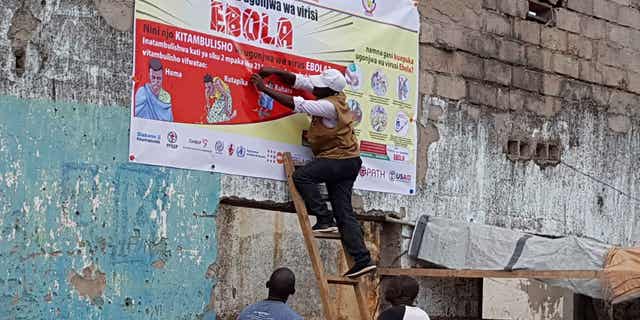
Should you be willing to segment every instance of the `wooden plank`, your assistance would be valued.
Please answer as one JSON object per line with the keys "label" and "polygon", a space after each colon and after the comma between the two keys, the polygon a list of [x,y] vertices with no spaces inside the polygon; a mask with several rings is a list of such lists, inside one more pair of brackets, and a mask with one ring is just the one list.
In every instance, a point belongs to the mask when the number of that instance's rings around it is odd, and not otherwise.
{"label": "wooden plank", "polygon": [[[222,197],[220,200],[220,204],[244,208],[256,209],[279,212],[290,213],[296,213],[296,210],[293,201],[284,202],[266,201],[260,201],[235,197]],[[359,221],[382,222],[380,223],[388,222],[412,225],[410,222],[406,222],[398,219],[389,218],[384,215],[367,213],[369,214],[359,214],[356,211],[356,217]]]}
{"label": "wooden plank", "polygon": [[359,280],[350,279],[350,278],[336,276],[328,275],[326,276],[328,283],[333,284],[351,285],[355,285],[359,284]]}
{"label": "wooden plank", "polygon": [[306,207],[302,198],[298,192],[293,181],[294,165],[290,153],[284,153],[284,165],[291,197],[294,204],[305,243],[318,283],[325,319],[336,320],[336,314],[331,301],[330,296],[327,278],[324,272],[323,264],[321,260],[320,255],[310,224]]}
{"label": "wooden plank", "polygon": [[335,232],[330,232],[332,233],[326,232],[315,232],[313,233],[316,238],[323,239],[335,239],[339,240],[341,239],[341,235],[339,233]]}
{"label": "wooden plank", "polygon": [[392,276],[405,275],[419,277],[462,278],[524,278],[547,279],[592,279],[601,278],[602,271],[580,270],[522,270],[508,271],[486,270],[462,270],[440,269],[418,268],[378,268],[378,274],[385,276]]}
{"label": "wooden plank", "polygon": [[261,201],[251,200],[234,197],[224,197],[220,199],[220,204],[233,206],[243,208],[257,209],[271,211],[290,213],[296,213],[294,205],[292,201],[288,202]]}

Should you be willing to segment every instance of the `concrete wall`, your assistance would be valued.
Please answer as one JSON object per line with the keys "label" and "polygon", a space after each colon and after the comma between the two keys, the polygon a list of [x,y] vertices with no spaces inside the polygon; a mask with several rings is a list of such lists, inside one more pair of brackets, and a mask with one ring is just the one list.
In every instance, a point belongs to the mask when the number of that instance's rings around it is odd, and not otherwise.
{"label": "concrete wall", "polygon": [[0,319],[192,319],[199,315],[215,316],[213,312],[208,312],[215,276],[207,273],[208,266],[216,261],[217,240],[215,218],[219,188],[219,176],[206,173],[127,164],[129,110],[118,107],[97,107],[83,104],[43,101],[26,101],[11,97],[0,97],[0,258]]}
{"label": "concrete wall", "polygon": [[[306,319],[323,319],[320,299],[315,278],[296,215],[271,211],[253,210],[223,206],[219,211],[217,219],[218,238],[226,240],[219,242],[218,251],[220,258],[211,270],[220,280],[214,291],[214,305],[221,319],[235,319],[240,310],[253,302],[266,298],[267,294],[265,283],[274,269],[284,266],[291,268],[296,275],[296,294],[291,297],[289,304]],[[341,274],[347,271],[346,259],[339,244],[334,240],[321,240],[319,246],[326,272],[333,274]],[[332,288],[340,319],[358,319],[358,312],[353,289],[349,287],[333,287]],[[375,258],[379,249],[379,226],[367,225],[367,244]],[[368,298],[372,312],[377,302],[376,279],[370,276],[366,279]]]}
{"label": "concrete wall", "polygon": [[[637,0],[561,0],[554,22],[546,26],[525,20],[527,0],[431,0],[419,2],[422,16],[421,51],[421,102],[418,195],[410,197],[358,191],[358,209],[369,216],[386,211],[403,214],[409,222],[426,213],[465,221],[490,224],[548,235],[576,234],[620,245],[637,245],[640,184],[640,107],[640,35]],[[194,218],[192,212],[214,212],[219,196],[274,203],[288,201],[284,183],[243,177],[207,175],[177,170],[131,166],[126,163],[126,132],[132,68],[131,0],[4,0],[0,6],[0,94],[19,98],[3,97],[3,144],[14,143],[0,152],[3,185],[21,186],[2,198],[3,216],[2,227],[12,233],[11,221],[47,198],[48,210],[38,219],[20,220],[20,225],[30,230],[22,236],[22,245],[57,243],[63,253],[83,244],[79,239],[98,239],[99,218],[114,225],[106,231],[107,244],[117,244],[119,239],[138,238],[128,218],[134,203],[144,203],[140,212],[156,212],[156,219],[140,220],[140,238],[158,242],[156,224],[159,213],[155,199],[145,198],[146,190],[130,191],[152,179],[154,196],[173,195],[170,217],[185,216],[184,225],[174,224],[179,236],[166,242],[178,253],[196,249],[203,257],[199,263],[184,261],[165,282],[158,279],[154,290],[136,295],[157,297],[143,303],[153,305],[167,299],[159,293],[187,280],[192,288],[211,288],[211,280],[202,281],[207,265],[215,259],[215,237],[210,230],[223,228],[209,218]],[[21,289],[30,270],[47,270],[58,278],[51,286],[67,299],[35,306],[25,303],[20,309],[32,312],[54,312],[58,308],[102,316],[117,308],[99,308],[83,300],[68,298],[75,290],[59,275],[69,270],[78,271],[94,262],[107,279],[102,300],[113,298],[120,312],[129,312],[133,303],[119,286],[146,277],[127,273],[139,270],[136,260],[122,264],[116,271],[106,270],[108,264],[70,255],[52,256],[46,246],[42,264],[13,271],[8,296]],[[480,317],[481,281],[425,281],[422,303],[436,317]],[[95,221],[88,218],[80,237],[67,226],[68,240],[40,239],[40,228],[52,228],[77,218],[62,205],[70,197],[80,213],[93,210],[95,196],[100,194],[102,213]],[[207,273],[220,284],[216,302],[222,314],[233,314],[245,300],[227,303],[230,282],[252,271],[243,267],[233,274]],[[276,239],[277,229],[251,227],[239,234],[260,236],[235,236],[234,231],[219,249],[233,252],[241,245],[260,248],[254,239]],[[179,304],[175,312],[187,317],[209,303],[206,291],[182,289],[191,302]],[[562,162],[534,158],[538,144],[557,146]],[[245,265],[274,266],[287,261],[283,250],[276,260],[273,254],[259,255]],[[381,257],[397,256],[406,249],[406,238],[393,245],[381,245]],[[255,283],[267,275],[267,267],[235,290],[239,292],[256,292]],[[60,186],[46,198],[35,193],[43,181]],[[232,266],[237,256],[224,254],[215,265]],[[0,309],[13,316],[20,313],[11,307],[28,300],[23,299]],[[81,177],[78,190],[90,190],[86,196],[72,187],[76,171]],[[179,196],[197,198],[178,210]],[[3,262],[21,268],[20,260],[15,254]],[[312,316],[318,305],[312,303],[302,311]],[[51,149],[39,158],[33,146]],[[229,221],[233,227],[245,228],[244,223]],[[408,266],[412,262],[401,257],[398,264]],[[102,279],[95,270],[85,277]],[[298,259],[295,268],[308,266]],[[2,246],[10,248],[3,233]],[[19,168],[26,175],[14,178]],[[130,192],[109,193],[110,188]],[[461,308],[460,300],[472,301]],[[247,215],[251,212],[239,210],[238,215]],[[191,226],[203,229],[186,232]]]}
{"label": "concrete wall", "polygon": [[578,319],[585,320],[580,318],[574,318],[574,293],[567,289],[548,286],[535,280],[521,279],[485,279],[483,285],[483,310],[482,315],[483,319],[528,320],[557,320]]}

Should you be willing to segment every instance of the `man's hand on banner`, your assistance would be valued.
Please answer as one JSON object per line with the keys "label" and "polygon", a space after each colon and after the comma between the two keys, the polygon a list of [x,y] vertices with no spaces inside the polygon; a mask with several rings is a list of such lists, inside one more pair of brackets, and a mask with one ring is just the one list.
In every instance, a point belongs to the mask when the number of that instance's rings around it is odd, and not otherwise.
{"label": "man's hand on banner", "polygon": [[278,72],[279,70],[275,68],[271,67],[262,67],[258,73],[262,78],[265,78],[270,76],[273,74]]}
{"label": "man's hand on banner", "polygon": [[256,73],[251,76],[251,81],[258,91],[262,91],[264,92],[267,87],[266,86],[264,82],[263,78],[260,74]]}

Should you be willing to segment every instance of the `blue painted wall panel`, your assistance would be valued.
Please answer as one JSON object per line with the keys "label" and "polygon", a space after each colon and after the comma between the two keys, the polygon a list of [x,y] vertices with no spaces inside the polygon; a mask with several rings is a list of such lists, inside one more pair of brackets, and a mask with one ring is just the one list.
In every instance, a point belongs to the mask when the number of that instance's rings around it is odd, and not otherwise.
{"label": "blue painted wall panel", "polygon": [[0,319],[193,319],[204,314],[207,309],[214,280],[207,272],[208,266],[216,260],[216,234],[214,214],[218,203],[219,176],[214,174],[132,164],[127,162],[129,110],[121,107],[102,107],[52,102],[25,101],[10,97],[0,97]]}

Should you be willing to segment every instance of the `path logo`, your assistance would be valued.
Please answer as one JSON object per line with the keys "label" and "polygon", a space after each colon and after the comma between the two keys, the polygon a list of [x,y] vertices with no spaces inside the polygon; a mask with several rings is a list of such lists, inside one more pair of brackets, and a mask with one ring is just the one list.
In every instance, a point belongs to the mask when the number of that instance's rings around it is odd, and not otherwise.
{"label": "path logo", "polygon": [[376,1],[377,0],[361,0],[366,15],[372,16],[377,6]]}
{"label": "path logo", "polygon": [[362,166],[358,174],[362,177],[371,177],[377,179],[384,179],[386,175],[386,174],[385,170],[381,169],[373,168],[368,168],[364,166]]}

